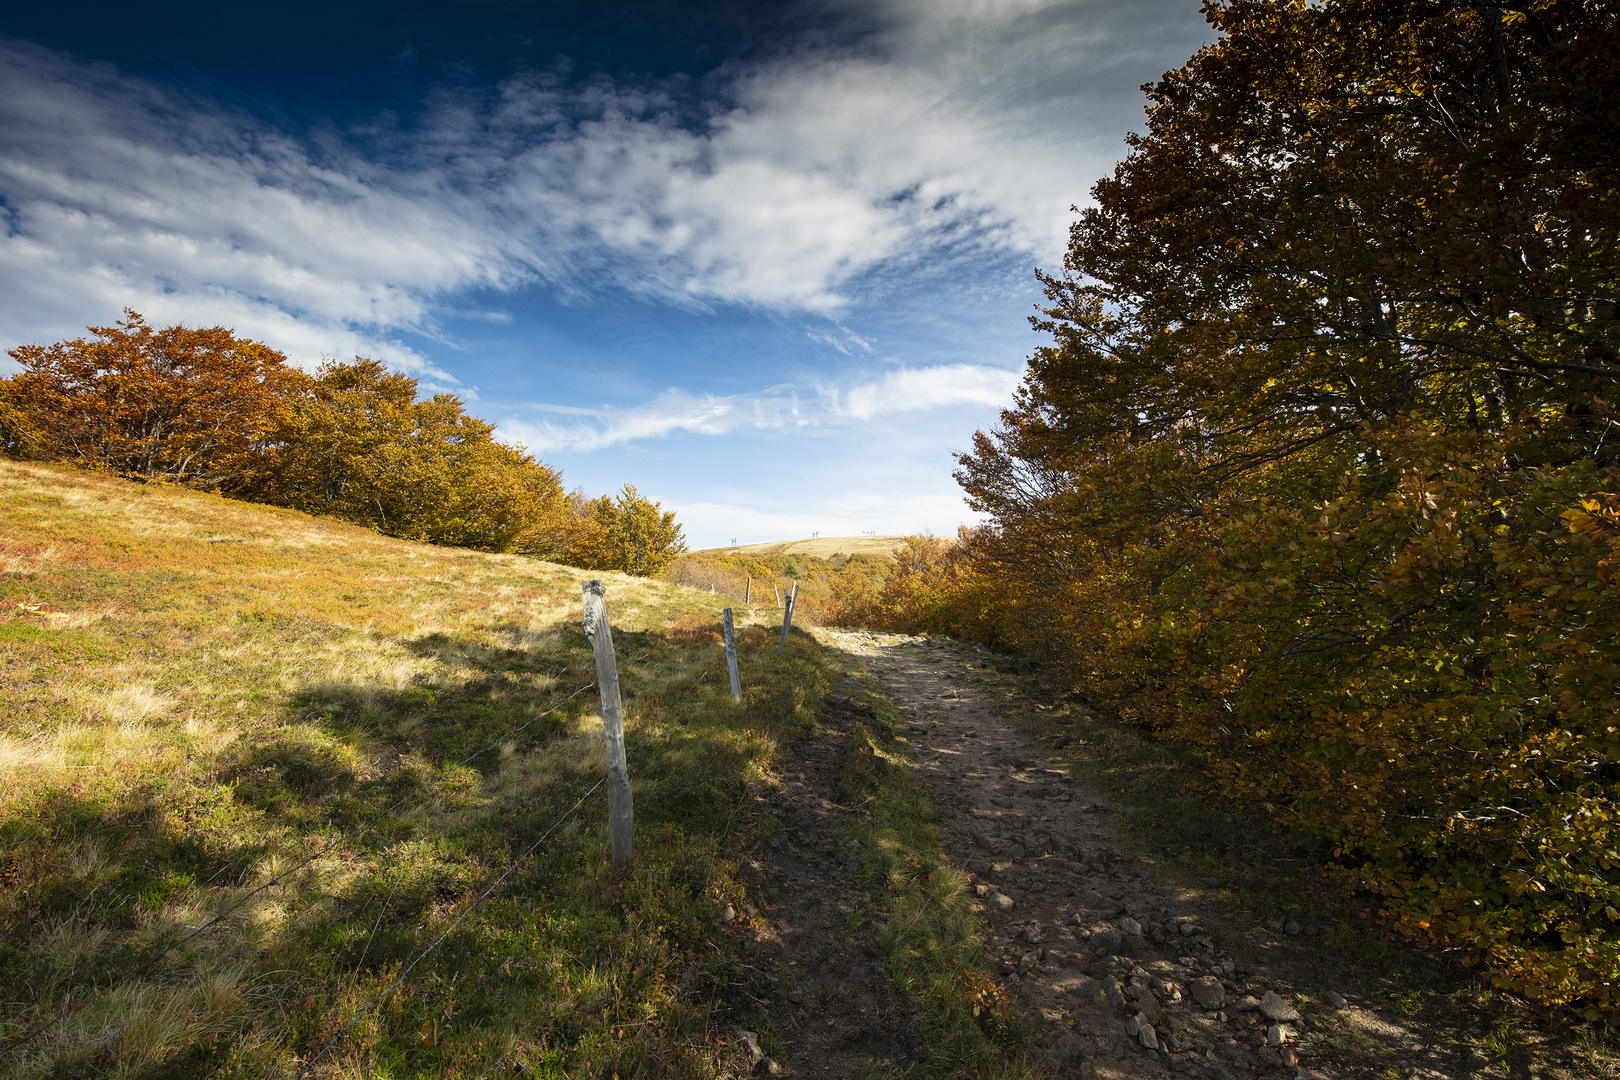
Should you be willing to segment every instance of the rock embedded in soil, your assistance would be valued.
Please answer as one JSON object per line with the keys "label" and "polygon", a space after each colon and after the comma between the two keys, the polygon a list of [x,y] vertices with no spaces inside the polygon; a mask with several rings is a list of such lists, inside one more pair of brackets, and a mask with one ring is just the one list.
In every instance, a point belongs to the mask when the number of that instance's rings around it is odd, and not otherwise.
{"label": "rock embedded in soil", "polygon": [[1209,1010],[1220,1010],[1225,1002],[1225,992],[1218,979],[1210,976],[1205,976],[1194,980],[1188,985],[1192,998],[1203,1008]]}
{"label": "rock embedded in soil", "polygon": [[739,1029],[736,1034],[736,1039],[746,1050],[749,1056],[750,1068],[758,1065],[766,1056],[759,1044],[757,1033],[749,1030]]}
{"label": "rock embedded in soil", "polygon": [[1259,1004],[1260,1011],[1268,1018],[1276,1022],[1296,1022],[1301,1019],[1300,1014],[1282,998],[1273,991],[1267,990]]}
{"label": "rock embedded in soil", "polygon": [[[1032,1061],[1044,1060],[1051,1076],[1083,1080],[1258,1080],[1285,1080],[1298,1063],[1286,1026],[1257,1000],[1266,982],[1290,986],[1291,975],[1272,972],[1270,963],[1238,975],[1231,954],[1213,944],[1203,916],[1224,933],[1233,928],[1186,893],[1161,895],[1143,864],[1120,850],[1114,840],[1116,807],[1097,802],[1098,794],[1052,766],[1064,760],[1056,751],[1077,740],[1050,732],[1039,744],[995,721],[992,704],[965,683],[959,689],[919,651],[857,648],[871,659],[916,737],[926,728],[929,755],[919,756],[915,767],[936,789],[946,852],[969,872],[981,931],[1019,1007],[1041,1030]],[[1273,932],[1308,934],[1311,928],[1279,912]],[[833,1077],[796,1053],[789,1073]],[[1321,1047],[1313,1044],[1306,1060],[1332,1062],[1326,1030]],[[1265,979],[1243,1002],[1251,973]],[[954,650],[940,650],[939,659],[961,659]],[[1125,817],[1143,817],[1142,807],[1130,807]],[[1360,1073],[1334,1071],[1345,1080]],[[1135,1030],[1122,1031],[1128,1016]]]}

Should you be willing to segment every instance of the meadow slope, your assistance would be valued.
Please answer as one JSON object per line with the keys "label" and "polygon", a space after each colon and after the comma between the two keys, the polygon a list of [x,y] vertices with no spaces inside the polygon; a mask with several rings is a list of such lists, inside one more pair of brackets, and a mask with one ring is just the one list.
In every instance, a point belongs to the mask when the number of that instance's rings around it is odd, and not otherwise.
{"label": "meadow slope", "polygon": [[[677,586],[503,556],[398,541],[334,521],[57,467],[0,461],[0,987],[0,1069],[12,1075],[291,1076],[348,1021],[315,1075],[366,1075],[726,1075],[739,1050],[711,1021],[751,988],[750,973],[706,943],[725,903],[744,904],[735,851],[754,823],[749,792],[767,781],[781,748],[805,729],[821,699],[821,652],[804,638],[777,659],[775,633],[742,622],[744,703],[729,701],[710,597]],[[608,868],[603,798],[578,801],[603,772],[591,655],[578,625],[581,581],[605,577],[626,698],[640,850],[628,874]],[[362,1014],[434,940],[448,934],[401,984]],[[515,862],[512,872],[465,922],[472,904]],[[519,857],[561,818],[533,856]]]}

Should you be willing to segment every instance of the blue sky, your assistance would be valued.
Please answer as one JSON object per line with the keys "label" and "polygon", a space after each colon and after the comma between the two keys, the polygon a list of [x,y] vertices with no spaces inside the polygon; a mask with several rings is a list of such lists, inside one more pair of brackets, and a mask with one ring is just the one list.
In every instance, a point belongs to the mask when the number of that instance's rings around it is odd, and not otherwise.
{"label": "blue sky", "polygon": [[241,12],[215,3],[67,3],[0,11],[0,346],[59,340],[135,307],[155,323],[226,324],[312,368],[324,357],[373,356],[448,391],[594,495],[631,483],[677,512],[694,547],[822,534],[949,532],[970,516],[951,477],[952,453],[997,420],[1038,340],[1025,321],[1039,295],[1031,270],[1060,267],[1071,211],[1123,153],[1123,135],[1142,126],[1141,84],[1182,63],[1209,35],[1189,0],[893,0],[720,3],[284,3]]}

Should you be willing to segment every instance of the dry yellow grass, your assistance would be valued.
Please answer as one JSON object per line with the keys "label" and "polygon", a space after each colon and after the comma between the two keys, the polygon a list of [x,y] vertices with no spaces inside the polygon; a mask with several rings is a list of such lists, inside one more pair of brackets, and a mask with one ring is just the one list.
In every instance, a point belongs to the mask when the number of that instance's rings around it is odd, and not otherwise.
{"label": "dry yellow grass", "polygon": [[[601,772],[600,722],[589,687],[595,672],[578,624],[582,580],[606,579],[637,756],[638,818],[662,840],[619,888],[645,889],[648,924],[687,925],[730,879],[717,847],[733,825],[737,793],[766,776],[780,739],[763,732],[796,716],[750,671],[750,704],[731,706],[712,631],[718,612],[709,596],[668,583],[392,539],[335,521],[62,467],[0,460],[0,1034],[0,1045],[70,1001],[91,1001],[0,1062],[0,1075],[203,1075],[279,1075],[322,1040],[328,1015],[355,1008]],[[594,928],[619,917],[602,885],[601,822],[588,817],[558,831],[550,868],[534,867],[525,888],[568,910],[549,946],[526,899],[488,912],[495,938],[474,931],[422,968],[404,994],[355,1031],[347,1057],[323,1065],[322,1075],[366,1075],[409,1052],[433,1075],[486,1075],[541,1056],[523,1033],[574,1007],[581,987],[627,980],[631,959]],[[616,999],[631,1011],[656,1003],[672,1019],[655,1037],[618,1041],[595,1011],[562,1054],[590,1073],[641,1052],[689,1058],[691,1076],[712,1075],[724,1048],[708,1044],[707,1010],[638,975],[641,997]],[[489,982],[485,1024],[420,1047],[421,995],[466,967],[514,956],[546,957],[565,990],[506,973]],[[95,993],[315,851],[333,852],[252,897],[226,921],[161,958],[147,975]],[[770,636],[753,629],[749,655],[760,670],[778,663]],[[676,889],[658,882],[677,865],[706,871]],[[666,942],[673,967],[708,960]],[[497,749],[462,766],[461,758],[494,742]],[[472,1009],[479,993],[464,987],[457,999]]]}
{"label": "dry yellow grass", "polygon": [[[904,543],[906,536],[864,536],[857,536],[801,539],[705,549],[696,554],[775,554],[798,555],[817,558],[830,558],[840,555],[863,555],[888,558],[896,547]],[[954,538],[944,538],[947,543],[955,543]]]}

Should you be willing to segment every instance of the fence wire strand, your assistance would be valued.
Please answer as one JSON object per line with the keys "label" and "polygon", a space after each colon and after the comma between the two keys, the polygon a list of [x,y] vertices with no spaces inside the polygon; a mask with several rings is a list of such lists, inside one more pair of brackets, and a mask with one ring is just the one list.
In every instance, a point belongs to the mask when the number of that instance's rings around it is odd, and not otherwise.
{"label": "fence wire strand", "polygon": [[[301,1080],[306,1074],[345,1034],[380,1002],[401,985],[410,972],[445,940],[467,916],[495,891],[517,867],[544,843],[546,839],[598,789],[607,781],[604,777],[591,786],[571,808],[562,815],[475,900],[464,910],[440,936],[410,963],[390,985],[374,997],[353,1017],[336,1032],[328,1041],[295,1075],[294,1080]],[[672,711],[678,711],[698,688],[718,661],[717,656],[704,669],[689,687]],[[643,653],[640,657],[626,662],[623,666],[628,667],[646,658],[647,654]]]}
{"label": "fence wire strand", "polygon": [[[39,1021],[27,1031],[0,1046],[0,1054],[11,1054],[23,1048],[52,1026],[60,1023],[148,971],[171,952],[227,919],[255,896],[346,845],[329,842],[290,868],[255,887],[220,913],[164,947],[134,969],[50,1019]],[[506,880],[513,871],[525,860],[606,781],[598,780],[481,894],[452,923],[439,938],[412,961],[388,988],[371,1000],[362,1011],[336,1032],[324,1047],[299,1070],[294,1080],[300,1080],[354,1024],[364,1017],[381,999],[398,987],[413,969],[438,947],[459,924]],[[581,684],[560,701],[460,760],[442,775],[448,775],[556,711],[598,683],[594,680]],[[414,799],[442,783],[442,779],[405,795],[369,820],[350,842],[351,846],[367,835],[377,824]],[[723,642],[720,655],[711,660],[671,710],[677,713],[707,677],[724,654]],[[647,659],[648,652],[624,663],[626,668]],[[82,1050],[101,1040],[96,1039],[77,1049]]]}
{"label": "fence wire strand", "polygon": [[605,776],[594,784],[566,811],[521,855],[510,863],[505,871],[462,911],[445,931],[404,968],[394,982],[374,997],[352,1019],[336,1032],[320,1050],[296,1073],[295,1080],[300,1080],[350,1028],[366,1015],[382,1000],[399,987],[414,968],[440,945],[460,925],[462,921],[498,888],[516,868],[538,849],[552,833],[580,807],[605,781]]}

